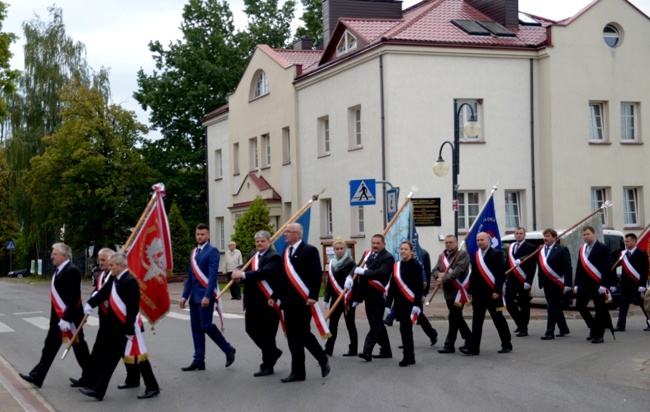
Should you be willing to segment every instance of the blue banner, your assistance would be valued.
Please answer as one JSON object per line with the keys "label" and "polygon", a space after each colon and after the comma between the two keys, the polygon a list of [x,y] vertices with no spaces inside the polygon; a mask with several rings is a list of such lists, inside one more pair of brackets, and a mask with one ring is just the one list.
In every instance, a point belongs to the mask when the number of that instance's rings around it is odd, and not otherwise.
{"label": "blue banner", "polygon": [[[303,236],[302,241],[308,244],[311,210],[311,206],[303,215],[299,217],[295,223],[300,223],[303,227]],[[286,247],[286,243],[283,234],[274,243],[274,247],[278,254],[282,255]]]}
{"label": "blue banner", "polygon": [[493,197],[490,197],[481,214],[476,219],[476,223],[471,231],[466,238],[466,245],[472,264],[474,261],[474,257],[475,253],[478,249],[476,238],[477,234],[481,232],[487,232],[490,238],[491,247],[501,251],[501,240],[495,210]]}

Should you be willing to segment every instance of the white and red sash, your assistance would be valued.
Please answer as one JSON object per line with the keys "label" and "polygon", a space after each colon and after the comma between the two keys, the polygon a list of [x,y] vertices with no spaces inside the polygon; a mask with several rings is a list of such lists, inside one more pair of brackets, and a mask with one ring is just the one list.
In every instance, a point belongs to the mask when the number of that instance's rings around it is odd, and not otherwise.
{"label": "white and red sash", "polygon": [[[328,266],[328,279],[331,286],[337,296],[339,296],[345,289],[340,286],[336,280],[333,272],[332,265],[333,267],[331,260]],[[352,297],[352,287],[350,290],[346,290],[343,301],[344,303],[344,310],[348,311],[347,310],[351,301]]]}
{"label": "white and red sash", "polygon": [[476,251],[475,260],[479,269],[479,271],[486,282],[491,289],[495,289],[495,277],[490,270],[484,260],[480,249]]}
{"label": "white and red sash", "polygon": [[602,279],[602,275],[596,267],[588,260],[588,256],[586,254],[586,248],[587,244],[583,244],[580,248],[579,254],[579,258],[585,270],[589,275],[596,283],[600,284]]}
{"label": "white and red sash", "polygon": [[393,275],[398,286],[403,295],[413,304],[415,303],[415,296],[414,292],[410,290],[410,289],[404,281],[401,276],[401,261],[399,261],[394,264]]}
{"label": "white and red sash", "polygon": [[[96,280],[96,291],[99,291],[104,285],[104,278],[109,275],[106,271],[102,271],[99,276]],[[105,314],[109,313],[108,312],[108,308],[109,304],[108,300],[103,302],[99,305],[100,310]]]}
{"label": "white and red sash", "polygon": [[508,259],[511,267],[514,268],[513,272],[516,276],[522,283],[526,283],[526,275],[525,273],[519,265],[518,267],[515,263],[516,259],[514,255],[514,247],[516,243],[512,243],[508,248]]}
{"label": "white and red sash", "polygon": [[[257,282],[258,286],[266,298],[270,300],[273,294],[273,290],[265,279]],[[277,313],[281,324],[282,329],[286,337],[286,328],[283,311],[281,310],[279,306],[281,302],[279,301],[274,301],[273,306]],[[259,267],[259,253],[256,253],[252,260],[251,267],[253,271],[257,271]]]}
{"label": "white and red sash", "polygon": [[[195,277],[204,288],[207,288],[209,279],[201,270],[198,265],[195,258],[196,252],[198,248],[194,248],[192,252],[190,262]],[[224,326],[223,313],[222,308],[221,299],[216,301],[215,309],[219,315],[222,333],[224,330]],[[213,292],[213,297],[216,297],[220,293],[219,284],[217,280],[215,283],[215,288]]]}
{"label": "white and red sash", "polygon": [[[52,276],[51,291],[51,300],[56,313],[59,320],[63,320],[64,315],[67,307],[63,300],[56,289],[55,284],[55,278],[59,275]],[[76,333],[76,326],[74,322],[70,322],[71,329],[66,332],[61,332],[62,338],[62,342],[65,343],[72,339]],[[73,343],[78,343],[79,339],[77,338]]]}
{"label": "white and red sash", "polygon": [[[463,305],[472,302],[467,291],[469,284],[469,276],[467,276],[465,280],[462,282],[455,278],[452,282],[453,286],[457,288],[457,293],[454,301],[454,305],[457,306],[462,307]],[[443,252],[441,256],[442,273],[444,274],[451,270],[451,263],[445,253]]]}
{"label": "white and red sash", "polygon": [[[147,359],[147,349],[142,334],[142,321],[138,312],[134,325],[134,335],[133,339],[127,341],[123,358],[125,363],[134,364]],[[115,281],[112,286],[111,293],[109,299],[111,308],[118,318],[123,324],[126,324],[127,318],[127,310],[126,305],[117,292]]]}
{"label": "white and red sash", "polygon": [[542,271],[547,277],[549,279],[556,284],[562,289],[564,289],[565,285],[564,281],[563,276],[559,275],[548,263],[546,254],[542,251],[538,254],[538,258]]}
{"label": "white and red sash", "polygon": [[633,281],[637,282],[637,283],[641,281],[642,277],[640,273],[635,269],[629,260],[627,253],[626,254],[627,250],[620,253],[622,253],[622,264],[624,271]]}
{"label": "white and red sash", "polygon": [[[387,287],[385,287],[380,281],[372,279],[368,280],[369,285],[381,292],[385,297],[387,293]],[[371,250],[367,250],[364,255],[364,263],[367,263],[367,260],[371,253]]]}
{"label": "white and red sash", "polygon": [[[285,271],[290,281],[296,290],[306,302],[309,298],[309,290],[300,277],[291,263],[289,256],[289,248],[286,248],[284,255]],[[332,337],[319,305],[314,304],[309,307],[312,313],[313,318],[317,328],[322,338],[327,338]]]}

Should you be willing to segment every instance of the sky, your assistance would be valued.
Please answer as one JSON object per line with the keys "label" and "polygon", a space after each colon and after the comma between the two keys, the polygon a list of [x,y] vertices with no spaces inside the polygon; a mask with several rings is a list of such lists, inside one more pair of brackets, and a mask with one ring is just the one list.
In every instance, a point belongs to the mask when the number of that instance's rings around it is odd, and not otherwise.
{"label": "sky", "polygon": [[[140,122],[148,124],[148,116],[132,96],[137,89],[136,72],[142,68],[148,75],[154,71],[154,63],[147,44],[155,39],[165,46],[180,38],[180,30],[183,8],[188,0],[2,0],[9,4],[7,16],[1,31],[11,32],[22,38],[22,23],[32,19],[37,15],[44,21],[49,21],[48,6],[55,4],[63,10],[63,20],[68,36],[85,44],[87,53],[87,61],[95,71],[102,66],[109,69],[113,102],[135,113]],[[572,16],[592,1],[590,0],[519,0],[519,10],[557,20]],[[229,0],[237,28],[243,30],[246,26],[246,16],[243,12],[243,0]],[[12,68],[23,70],[23,38],[11,45],[12,59],[10,63]],[[650,16],[650,0],[630,0],[642,11]],[[403,0],[403,9],[416,4],[420,0]],[[302,15],[302,5],[298,4],[296,15]],[[153,130],[148,137],[155,138],[160,135]],[[295,18],[294,29],[302,22]]]}

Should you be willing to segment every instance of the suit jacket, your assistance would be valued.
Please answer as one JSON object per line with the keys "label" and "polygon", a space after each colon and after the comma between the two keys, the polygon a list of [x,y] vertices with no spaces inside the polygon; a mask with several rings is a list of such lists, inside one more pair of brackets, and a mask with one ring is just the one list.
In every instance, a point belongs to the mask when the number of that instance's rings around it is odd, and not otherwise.
{"label": "suit jacket", "polygon": [[[64,311],[63,320],[74,323],[78,326],[84,315],[81,305],[81,275],[79,269],[69,261],[55,277],[54,282],[54,286],[66,306],[66,310]],[[59,324],[59,319],[52,303],[51,307],[50,326]]]}
{"label": "suit jacket", "polygon": [[88,304],[94,308],[109,298],[112,291],[113,284],[115,284],[116,291],[126,306],[126,321],[124,324],[118,316],[113,306],[109,304],[109,309],[106,317],[107,325],[114,338],[120,339],[126,335],[135,335],[135,321],[139,310],[140,292],[138,282],[127,270],[118,280],[117,277],[111,276],[105,285],[100,290],[100,291],[88,300]]}
{"label": "suit jacket", "polygon": [[456,248],[451,253],[449,259],[450,261],[458,250],[458,254],[453,262],[451,270],[443,276],[441,275],[444,273],[442,264],[443,260],[443,254],[439,255],[437,263],[433,270],[433,277],[436,279],[442,280],[443,284],[442,287],[445,299],[455,299],[458,289],[454,286],[453,282],[456,278],[462,283],[465,279],[469,272],[470,258],[468,252],[463,249],[459,250]]}
{"label": "suit jacket", "polygon": [[[519,266],[525,272],[526,283],[532,285],[533,283],[536,268],[537,256],[535,256]],[[537,250],[535,246],[529,242],[523,241],[514,255],[515,259],[523,260],[526,257]],[[508,284],[515,283],[521,284],[518,276],[511,272],[508,276],[506,281]],[[512,267],[508,258],[506,255],[505,268],[506,266],[506,271]]]}
{"label": "suit jacket", "polygon": [[430,289],[431,275],[431,260],[429,252],[421,247],[422,265],[425,277],[423,287],[423,295],[427,295]]}
{"label": "suit jacket", "polygon": [[189,301],[193,299],[194,303],[200,304],[201,300],[205,297],[213,299],[213,295],[217,282],[220,255],[218,249],[213,246],[209,243],[205,243],[204,247],[200,254],[196,257],[196,261],[199,268],[208,278],[208,284],[206,288],[199,282],[195,275],[191,264],[188,272],[188,276],[181,296]]}
{"label": "suit jacket", "polygon": [[598,270],[602,276],[600,282],[596,282],[586,271],[579,256],[576,269],[575,280],[575,285],[580,289],[586,288],[590,290],[597,289],[601,286],[608,287],[614,284],[611,274],[610,253],[609,248],[600,241],[596,241],[593,246],[591,252],[587,258]]}
{"label": "suit jacket", "polygon": [[473,299],[492,299],[492,294],[496,293],[502,296],[503,292],[503,284],[505,280],[505,276],[503,254],[490,246],[485,253],[483,260],[492,273],[495,279],[495,283],[494,288],[490,287],[483,277],[478,266],[478,258],[472,265],[472,269],[468,291],[472,296]]}
{"label": "suit jacket", "polygon": [[626,273],[624,267],[621,277],[621,288],[623,293],[630,294],[637,294],[639,285],[645,287],[648,279],[648,272],[649,268],[648,259],[648,254],[644,251],[638,248],[636,248],[629,259],[630,263],[641,276],[639,281],[634,280],[631,276]]}
{"label": "suit jacket", "polygon": [[414,294],[414,302],[410,302],[401,290],[394,276],[391,277],[389,289],[386,304],[387,307],[392,307],[395,312],[397,319],[401,319],[408,318],[414,306],[421,306],[422,295],[421,286],[422,285],[421,278],[422,268],[418,261],[413,258],[405,262],[401,261],[400,273],[403,281]]}
{"label": "suit jacket", "polygon": [[[308,298],[318,301],[322,277],[322,272],[319,251],[313,246],[308,244],[303,241],[294,251],[290,260],[295,270],[309,291]],[[291,282],[285,269],[282,271],[283,275],[277,291],[274,290],[273,300],[281,299],[280,303],[281,307],[294,306],[305,306],[305,300],[296,289]],[[288,244],[285,253],[290,249]]]}
{"label": "suit jacket", "polygon": [[[260,259],[257,270],[250,269],[245,271],[245,279],[243,280],[244,290],[244,309],[250,309],[269,308],[267,303],[268,299],[259,286],[258,281],[266,280],[270,287],[275,291],[279,286],[281,282],[280,278],[284,276],[284,270],[282,258],[276,251],[269,248]],[[247,261],[254,257],[257,253],[257,250],[249,254]]]}
{"label": "suit jacket", "polygon": [[[572,270],[570,253],[567,247],[555,243],[549,251],[547,257],[547,262],[552,269],[559,275],[563,277],[565,287],[572,287]],[[538,272],[539,272],[538,280],[540,288],[549,287],[555,287],[559,288],[560,287],[546,276],[543,272],[540,264]],[[544,247],[539,253],[545,253]],[[539,256],[537,259],[539,265]]]}
{"label": "suit jacket", "polygon": [[[384,249],[371,260],[367,261],[365,268],[368,269],[364,275],[357,278],[359,282],[359,299],[371,299],[384,301],[384,297],[382,293],[369,284],[369,280],[378,280],[382,285],[386,286],[390,279],[395,261],[393,255]],[[359,263],[359,265],[363,262],[363,258]]]}
{"label": "suit jacket", "polygon": [[[343,288],[346,279],[348,275],[353,275],[353,271],[356,266],[354,262],[349,255],[345,257],[345,258],[336,269],[333,270],[333,274],[336,281],[339,286]],[[326,285],[325,293],[324,298],[324,302],[334,302],[338,297],[335,292],[328,278]]]}

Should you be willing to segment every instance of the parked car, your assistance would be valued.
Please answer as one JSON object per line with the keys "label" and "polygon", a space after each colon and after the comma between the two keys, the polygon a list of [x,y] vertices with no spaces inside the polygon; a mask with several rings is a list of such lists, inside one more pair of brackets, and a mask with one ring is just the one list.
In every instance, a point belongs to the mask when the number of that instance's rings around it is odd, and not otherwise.
{"label": "parked car", "polygon": [[[615,230],[603,229],[604,244],[610,248],[610,259],[613,264],[619,258],[621,251],[625,249],[624,240],[624,236],[623,232]],[[526,240],[536,246],[543,246],[543,236],[542,231],[532,231],[526,233]],[[545,299],[543,290],[539,288],[537,277],[540,273],[536,272],[536,276],[531,289],[533,298],[538,298]],[[620,264],[616,270],[617,282],[617,291],[611,295],[616,306],[620,298],[620,279],[622,272]],[[507,260],[507,247],[515,241],[514,234],[504,236],[501,240],[503,245],[502,249]],[[573,295],[568,295],[564,305],[569,305],[573,299]],[[573,257],[577,257],[577,251],[569,250]],[[564,230],[557,230],[558,234],[562,234]],[[575,276],[575,267],[574,265],[572,276]],[[561,237],[559,242],[562,243]]]}
{"label": "parked car", "polygon": [[29,276],[29,270],[27,269],[21,269],[19,270],[11,271],[7,273],[7,277],[23,278],[24,277]]}

